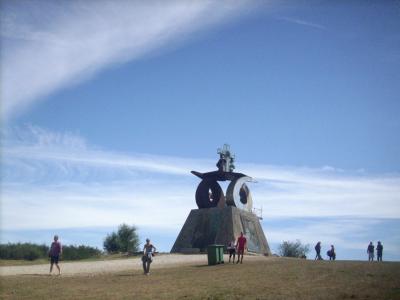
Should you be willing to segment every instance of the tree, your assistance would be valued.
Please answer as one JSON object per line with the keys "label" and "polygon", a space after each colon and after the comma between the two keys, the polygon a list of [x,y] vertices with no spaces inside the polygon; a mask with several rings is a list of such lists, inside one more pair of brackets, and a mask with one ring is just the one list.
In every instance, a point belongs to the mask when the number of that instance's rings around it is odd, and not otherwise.
{"label": "tree", "polygon": [[280,244],[278,248],[279,252],[280,255],[286,257],[305,257],[306,255],[309,251],[309,244],[303,245],[300,240],[296,240],[295,242],[289,241],[285,241],[281,244]]}
{"label": "tree", "polygon": [[107,235],[104,241],[103,246],[105,250],[109,253],[113,253],[118,252],[120,247],[118,239],[118,235],[114,232],[112,233]]}
{"label": "tree", "polygon": [[139,250],[139,238],[136,232],[136,226],[130,226],[126,224],[121,224],[118,229],[117,233],[113,232],[106,237],[103,244],[104,248],[108,253],[123,252],[135,252]]}
{"label": "tree", "polygon": [[136,232],[136,230],[137,230],[135,226],[129,226],[125,224],[123,224],[119,226],[118,231],[118,236],[120,248],[119,250],[122,252],[135,252],[139,250],[139,238]]}

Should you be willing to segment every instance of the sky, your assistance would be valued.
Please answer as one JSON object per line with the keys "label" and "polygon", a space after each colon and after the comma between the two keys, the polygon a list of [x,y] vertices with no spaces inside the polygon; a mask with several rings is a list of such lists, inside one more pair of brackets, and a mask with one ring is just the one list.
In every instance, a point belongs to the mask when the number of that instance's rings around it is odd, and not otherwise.
{"label": "sky", "polygon": [[236,156],[236,170],[255,179],[249,184],[255,206],[263,211],[262,226],[274,254],[281,242],[298,240],[313,247],[320,240],[323,251],[335,244],[338,259],[367,259],[366,248],[369,242],[383,241],[385,260],[400,260],[400,75],[400,3],[396,1],[65,1],[6,1],[0,1],[1,199],[1,242],[24,242],[49,243],[56,232],[64,244],[85,244],[101,248],[104,237],[123,223],[137,226],[140,239],[150,237],[159,250],[169,252],[191,209],[197,209],[194,194],[199,181],[190,171],[213,171],[218,157],[216,150],[227,142]]}

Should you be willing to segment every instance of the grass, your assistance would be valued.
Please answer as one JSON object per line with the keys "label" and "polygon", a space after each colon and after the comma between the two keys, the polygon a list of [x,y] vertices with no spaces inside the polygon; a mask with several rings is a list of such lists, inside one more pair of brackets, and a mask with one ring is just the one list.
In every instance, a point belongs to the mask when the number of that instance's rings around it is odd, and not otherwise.
{"label": "grass", "polygon": [[8,260],[2,259],[0,259],[0,266],[18,266],[29,265],[48,264],[50,260],[42,258],[41,259],[37,259],[32,261],[26,260],[14,260],[6,259]]}
{"label": "grass", "polygon": [[[10,260],[0,259],[0,266],[15,266],[32,265],[45,264],[49,264],[49,258],[42,258],[31,261],[27,260]],[[131,255],[129,256],[125,254],[111,254],[109,255],[101,255],[101,256],[84,259],[78,260],[65,260],[61,259],[61,261],[70,262],[78,261],[82,262],[89,261],[98,261],[111,260],[118,259],[131,258],[139,255]]]}
{"label": "grass", "polygon": [[49,298],[68,299],[301,299],[400,299],[400,263],[387,262],[381,263],[338,261],[333,262],[323,261],[310,261],[294,259],[275,259],[271,260],[249,262],[239,265],[228,264],[213,266],[200,265],[196,266],[184,266],[154,270],[150,276],[144,276],[138,271],[120,272],[109,274],[70,276],[16,276],[2,277],[0,299],[45,299]]}

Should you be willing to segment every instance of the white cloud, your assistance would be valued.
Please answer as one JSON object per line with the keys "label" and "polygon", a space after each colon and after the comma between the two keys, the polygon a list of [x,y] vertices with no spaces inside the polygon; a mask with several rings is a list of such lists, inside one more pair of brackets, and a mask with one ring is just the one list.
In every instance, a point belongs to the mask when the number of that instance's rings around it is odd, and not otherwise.
{"label": "white cloud", "polygon": [[255,5],[253,1],[118,1],[99,0],[101,1],[11,1],[2,3],[1,18],[1,72],[2,84],[1,93],[3,118],[17,114],[54,91],[86,79],[105,67],[138,58],[154,50],[173,45],[189,36],[193,32],[246,13]]}
{"label": "white cloud", "polygon": [[[196,159],[184,159],[176,157],[152,156],[144,154],[123,154],[105,150],[92,146],[82,137],[69,133],[62,134],[52,132],[32,126],[26,128],[10,130],[3,133],[3,146],[1,204],[2,223],[3,228],[36,228],[97,226],[116,225],[124,221],[143,226],[180,227],[191,209],[196,208],[194,193],[199,180],[189,170],[208,171],[215,168],[215,161]],[[240,171],[252,176],[258,181],[250,186],[256,208],[262,206],[265,219],[284,217],[328,217],[399,218],[400,182],[400,175],[369,175],[364,173],[322,168],[318,169],[247,164],[243,163]]]}
{"label": "white cloud", "polygon": [[19,186],[13,188],[7,185],[5,187],[6,191],[2,201],[2,229],[31,229],[54,228],[67,228],[91,226],[114,226],[123,222],[130,223],[140,226],[160,226],[164,228],[177,228],[183,223],[190,209],[195,207],[189,196],[190,192],[187,188],[178,189],[165,189],[166,183],[161,181],[147,182],[143,179],[136,182],[111,182],[109,186],[97,183],[89,184],[82,184],[61,182],[46,186],[35,186],[31,185],[23,187]]}

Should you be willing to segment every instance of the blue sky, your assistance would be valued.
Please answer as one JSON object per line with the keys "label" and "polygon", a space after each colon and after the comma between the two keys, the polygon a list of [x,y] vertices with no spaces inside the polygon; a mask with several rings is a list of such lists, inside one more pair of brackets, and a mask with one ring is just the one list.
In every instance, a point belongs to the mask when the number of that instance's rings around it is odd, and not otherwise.
{"label": "blue sky", "polygon": [[208,171],[215,168],[217,148],[228,142],[237,156],[237,171],[248,174],[258,181],[250,186],[256,207],[264,207],[263,229],[274,249],[281,241],[299,239],[313,245],[320,239],[325,246],[335,243],[343,259],[364,259],[364,250],[370,240],[383,242],[388,258],[400,261],[400,207],[400,118],[399,84],[400,80],[400,7],[397,1],[368,2],[362,1],[333,2],[329,1],[238,1],[234,3],[221,1],[119,2],[95,1],[52,2],[42,1],[2,1],[1,6],[1,74],[2,164],[1,197],[2,241],[22,241],[49,242],[54,231],[61,232],[66,243],[86,243],[100,247],[105,233],[115,229],[122,222],[138,225],[141,237],[151,236],[163,251],[168,251],[191,209],[196,208],[194,194],[198,181],[189,170]]}

